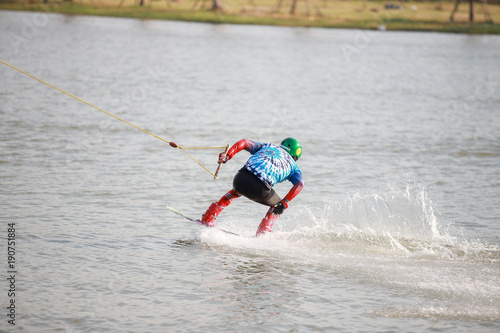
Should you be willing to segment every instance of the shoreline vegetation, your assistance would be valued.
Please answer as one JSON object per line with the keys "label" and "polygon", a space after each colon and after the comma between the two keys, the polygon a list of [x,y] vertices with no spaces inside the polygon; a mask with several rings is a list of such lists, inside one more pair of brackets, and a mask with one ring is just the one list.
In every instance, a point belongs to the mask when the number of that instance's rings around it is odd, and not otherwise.
{"label": "shoreline vegetation", "polygon": [[271,25],[280,26],[336,28],[378,30],[423,31],[482,34],[500,34],[500,0],[491,0],[487,3],[474,2],[474,22],[470,22],[470,2],[461,1],[451,22],[450,18],[456,4],[456,0],[410,1],[366,0],[160,0],[84,0],[64,1],[42,0],[0,0],[0,10],[28,11],[77,15],[88,15],[148,19],[169,20],[229,24]]}

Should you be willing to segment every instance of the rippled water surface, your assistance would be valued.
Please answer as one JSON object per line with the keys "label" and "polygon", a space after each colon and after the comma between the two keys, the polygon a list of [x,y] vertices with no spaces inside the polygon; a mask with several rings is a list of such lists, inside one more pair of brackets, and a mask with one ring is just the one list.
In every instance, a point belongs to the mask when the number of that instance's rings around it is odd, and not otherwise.
{"label": "rippled water surface", "polygon": [[[273,234],[257,239],[252,237],[267,208],[241,198],[223,212],[216,224],[243,236],[234,236],[188,223],[166,209],[167,204],[197,218],[231,187],[232,177],[249,156],[243,151],[224,166],[217,180],[180,150],[0,63],[0,203],[2,226],[2,275],[7,276],[7,223],[15,223],[16,315],[14,328],[3,314],[0,331],[53,332],[494,332],[500,331],[500,37],[494,36],[242,26],[54,15],[1,11],[0,16],[0,59],[127,121],[181,146],[225,146],[242,138],[279,143],[285,137],[294,136],[304,145],[300,163],[306,186],[275,225]],[[213,173],[220,149],[188,151]],[[7,314],[9,285],[4,281],[0,290],[3,311]],[[275,187],[282,196],[289,190],[290,183]]]}

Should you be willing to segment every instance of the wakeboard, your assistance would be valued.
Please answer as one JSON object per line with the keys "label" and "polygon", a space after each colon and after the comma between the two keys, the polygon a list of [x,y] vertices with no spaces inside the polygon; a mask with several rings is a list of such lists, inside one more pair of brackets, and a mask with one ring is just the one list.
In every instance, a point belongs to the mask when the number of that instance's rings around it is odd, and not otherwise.
{"label": "wakeboard", "polygon": [[[175,209],[171,207],[167,206],[168,209],[174,213],[184,218],[189,221],[194,222],[200,225],[207,227],[205,224],[201,223],[202,222],[198,220],[188,216]],[[217,227],[218,230],[220,230],[225,233],[228,234],[236,236],[240,236],[239,234]]]}

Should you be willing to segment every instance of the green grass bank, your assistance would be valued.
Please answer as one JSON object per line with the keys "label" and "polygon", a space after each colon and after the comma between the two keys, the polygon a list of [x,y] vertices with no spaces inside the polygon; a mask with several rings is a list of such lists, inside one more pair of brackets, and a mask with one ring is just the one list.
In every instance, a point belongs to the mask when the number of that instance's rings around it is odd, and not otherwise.
{"label": "green grass bank", "polygon": [[76,15],[89,15],[167,20],[236,24],[247,24],[310,27],[395,30],[410,31],[428,31],[479,34],[500,34],[500,5],[489,3],[486,7],[479,3],[474,4],[474,22],[469,22],[469,4],[461,2],[451,22],[450,17],[455,5],[455,1],[410,1],[324,0],[298,0],[292,15],[293,0],[219,0],[222,9],[216,11],[212,10],[213,0],[145,0],[141,6],[139,0],[90,0],[57,2],[53,1],[42,1],[0,0],[0,9],[5,10],[38,11]]}

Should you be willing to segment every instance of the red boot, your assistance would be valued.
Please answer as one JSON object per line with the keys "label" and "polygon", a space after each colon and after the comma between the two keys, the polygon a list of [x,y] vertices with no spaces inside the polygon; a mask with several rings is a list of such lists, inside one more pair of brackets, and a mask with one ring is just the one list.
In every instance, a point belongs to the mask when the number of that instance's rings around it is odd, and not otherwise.
{"label": "red boot", "polygon": [[215,225],[214,223],[218,215],[222,212],[223,208],[216,203],[215,202],[210,205],[205,214],[203,214],[202,219],[199,221],[204,224],[208,227],[214,227]]}
{"label": "red boot", "polygon": [[217,203],[212,203],[205,213],[200,221],[202,223],[209,227],[213,227],[216,219],[223,209],[229,205],[241,195],[233,190],[228,191]]}
{"label": "red boot", "polygon": [[277,215],[273,213],[274,207],[271,207],[266,214],[265,218],[262,220],[258,228],[256,233],[256,237],[262,236],[266,233],[270,233],[273,226],[274,222],[280,215]]}
{"label": "red boot", "polygon": [[272,221],[266,218],[264,218],[261,222],[256,233],[256,237],[258,237],[263,235],[266,233],[270,233],[274,223],[274,221]]}

